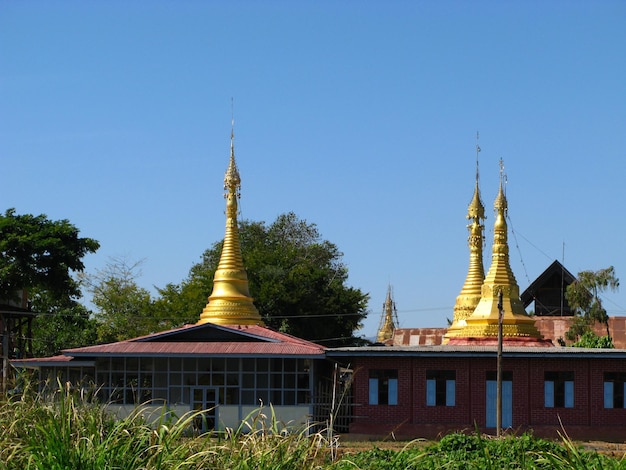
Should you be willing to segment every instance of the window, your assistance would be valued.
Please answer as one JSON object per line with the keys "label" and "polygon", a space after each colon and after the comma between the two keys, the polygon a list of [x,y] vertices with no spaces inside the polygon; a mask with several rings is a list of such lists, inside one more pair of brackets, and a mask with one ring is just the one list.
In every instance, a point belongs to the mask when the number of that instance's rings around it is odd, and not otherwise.
{"label": "window", "polygon": [[369,405],[398,405],[398,385],[397,370],[369,370]]}
{"label": "window", "polygon": [[550,372],[546,371],[544,377],[544,406],[547,408],[561,407],[559,408],[574,408],[574,373],[561,371],[557,372]]}
{"label": "window", "polygon": [[612,372],[604,372],[604,408],[626,408],[625,404],[626,386],[626,373]]}
{"label": "window", "polygon": [[455,406],[455,371],[426,371],[426,401],[427,406]]}

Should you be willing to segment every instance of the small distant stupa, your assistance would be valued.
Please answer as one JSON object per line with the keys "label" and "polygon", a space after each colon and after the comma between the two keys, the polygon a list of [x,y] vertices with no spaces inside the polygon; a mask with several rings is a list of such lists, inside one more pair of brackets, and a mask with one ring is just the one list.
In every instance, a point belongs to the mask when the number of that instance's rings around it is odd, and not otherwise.
{"label": "small distant stupa", "polygon": [[376,342],[387,344],[391,342],[393,338],[394,331],[398,326],[398,320],[396,306],[392,294],[392,288],[389,284],[386,299],[383,305],[383,310],[379,327],[376,339]]}
{"label": "small distant stupa", "polygon": [[247,275],[243,262],[240,245],[237,216],[238,212],[238,199],[240,195],[240,176],[236,165],[234,151],[234,125],[231,134],[230,162],[225,175],[224,182],[226,205],[226,229],[222,251],[219,263],[214,276],[212,292],[197,324],[212,323],[223,325],[263,325],[263,321],[250,296]]}

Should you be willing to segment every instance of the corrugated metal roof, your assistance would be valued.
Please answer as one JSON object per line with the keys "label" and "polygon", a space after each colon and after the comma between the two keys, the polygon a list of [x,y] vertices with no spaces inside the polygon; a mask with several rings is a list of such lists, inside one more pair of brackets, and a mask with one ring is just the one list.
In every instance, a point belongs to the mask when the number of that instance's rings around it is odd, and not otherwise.
{"label": "corrugated metal roof", "polygon": [[[119,342],[64,350],[63,355],[74,357],[93,357],[107,355],[116,355],[120,356],[133,355],[242,355],[312,356],[319,356],[325,353],[326,347],[289,335],[277,332],[266,327],[254,325],[246,326],[220,326],[206,323],[202,325],[190,325],[176,329]],[[241,341],[226,341],[216,340],[214,335],[215,329],[241,338]],[[189,331],[194,331],[194,340],[188,340],[184,339]]]}
{"label": "corrugated metal roof", "polygon": [[[432,346],[381,346],[349,347],[329,349],[326,353],[328,357],[365,356],[417,356],[428,357],[438,356],[461,357],[473,357],[496,356],[498,346],[437,345]],[[503,346],[503,356],[508,357],[569,357],[626,358],[626,349],[575,348],[571,347],[541,347],[523,346],[509,347]]]}

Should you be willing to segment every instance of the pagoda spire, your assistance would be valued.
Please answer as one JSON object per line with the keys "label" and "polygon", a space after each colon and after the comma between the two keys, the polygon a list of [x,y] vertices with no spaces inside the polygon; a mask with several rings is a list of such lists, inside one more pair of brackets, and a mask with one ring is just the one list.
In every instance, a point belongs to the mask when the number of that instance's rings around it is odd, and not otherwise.
{"label": "pagoda spire", "polygon": [[496,340],[498,335],[498,328],[500,312],[498,306],[500,293],[502,293],[502,319],[504,340],[519,340],[528,344],[528,340],[541,342],[542,337],[535,326],[534,321],[526,312],[520,299],[519,288],[510,266],[507,227],[506,219],[508,207],[504,186],[505,179],[503,163],[500,159],[500,184],[498,193],[494,203],[495,216],[494,229],[494,239],[492,251],[492,263],[483,283],[481,293],[481,298],[474,311],[466,320],[466,325],[457,331],[455,335],[450,339],[450,343],[459,343],[463,338],[471,342]]}
{"label": "pagoda spire", "polygon": [[470,254],[469,267],[465,282],[456,300],[453,311],[453,321],[445,335],[444,342],[450,337],[455,335],[458,330],[465,327],[467,318],[471,315],[481,299],[482,286],[485,276],[483,261],[484,229],[485,209],[480,196],[478,155],[481,150],[477,142],[476,147],[476,177],[474,194],[468,208],[467,219],[471,221],[467,227],[469,232],[468,243]]}
{"label": "pagoda spire", "polygon": [[212,292],[197,324],[210,323],[225,325],[251,325],[256,324],[263,325],[263,321],[250,296],[247,275],[243,262],[240,245],[237,216],[241,181],[235,160],[234,147],[234,119],[231,134],[230,160],[224,179],[224,185],[226,204],[226,230],[221,254],[218,266],[214,276]]}
{"label": "pagoda spire", "polygon": [[379,343],[384,343],[392,340],[394,331],[398,325],[397,312],[395,303],[392,297],[392,288],[389,284],[386,299],[383,305],[383,311],[381,321],[377,335],[376,341]]}

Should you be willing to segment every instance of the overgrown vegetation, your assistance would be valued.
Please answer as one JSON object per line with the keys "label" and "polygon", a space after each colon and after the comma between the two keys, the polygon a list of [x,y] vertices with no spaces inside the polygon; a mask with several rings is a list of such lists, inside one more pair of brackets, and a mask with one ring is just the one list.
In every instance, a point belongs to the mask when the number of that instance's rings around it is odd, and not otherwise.
{"label": "overgrown vegetation", "polygon": [[239,428],[218,434],[210,433],[195,436],[193,424],[198,417],[197,412],[177,417],[166,412],[150,417],[147,407],[139,407],[126,419],[116,419],[107,412],[106,406],[94,403],[84,392],[74,391],[67,387],[58,387],[55,393],[45,397],[27,392],[0,403],[0,469],[92,470],[115,469],[276,469],[295,470],[334,469],[338,470],[455,469],[625,469],[626,461],[583,450],[564,435],[562,444],[535,438],[529,434],[496,439],[477,434],[454,433],[444,437],[438,442],[426,445],[422,442],[410,442],[400,451],[378,448],[352,453],[344,450],[338,459],[322,433],[314,433],[307,429],[297,433],[288,433],[284,424],[276,421],[271,407],[259,410],[247,417]]}

